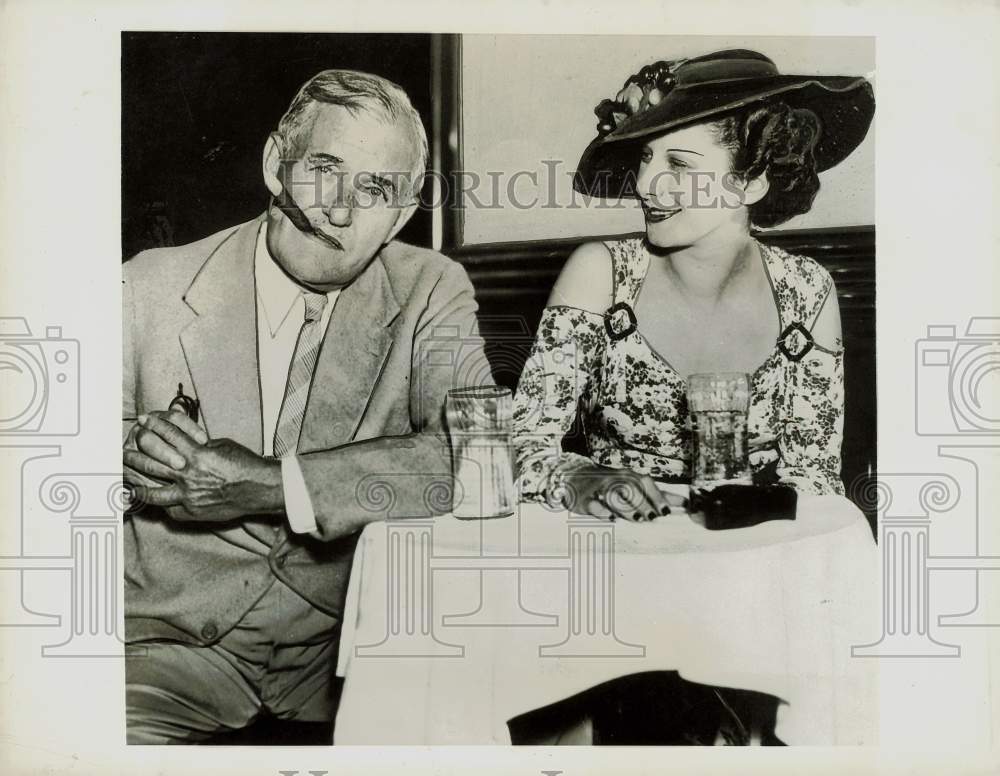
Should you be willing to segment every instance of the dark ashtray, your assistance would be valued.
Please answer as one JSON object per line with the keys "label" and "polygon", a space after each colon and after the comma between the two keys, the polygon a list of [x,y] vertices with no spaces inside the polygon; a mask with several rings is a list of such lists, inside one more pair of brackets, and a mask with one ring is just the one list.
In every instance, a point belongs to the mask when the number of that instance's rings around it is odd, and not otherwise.
{"label": "dark ashtray", "polygon": [[790,485],[722,485],[706,490],[691,490],[688,510],[703,514],[705,527],[714,530],[750,527],[771,520],[794,520],[796,515],[797,493]]}

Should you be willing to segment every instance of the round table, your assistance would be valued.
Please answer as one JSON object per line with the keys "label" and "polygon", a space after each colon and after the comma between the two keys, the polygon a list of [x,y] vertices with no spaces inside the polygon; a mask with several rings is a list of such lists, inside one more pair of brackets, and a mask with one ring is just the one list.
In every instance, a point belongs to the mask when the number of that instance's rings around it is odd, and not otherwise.
{"label": "round table", "polygon": [[507,719],[551,704],[618,677],[649,671],[675,671],[691,682],[765,692],[780,698],[775,733],[786,744],[872,744],[877,740],[877,661],[851,657],[851,646],[869,642],[878,631],[878,553],[866,519],[852,503],[839,496],[800,496],[795,521],[771,521],[747,528],[710,532],[692,516],[677,512],[649,523],[608,522],[524,503],[513,517],[486,520],[400,519],[368,525],[358,543],[347,599],[337,670],[345,679],[335,730],[336,744],[510,744]]}

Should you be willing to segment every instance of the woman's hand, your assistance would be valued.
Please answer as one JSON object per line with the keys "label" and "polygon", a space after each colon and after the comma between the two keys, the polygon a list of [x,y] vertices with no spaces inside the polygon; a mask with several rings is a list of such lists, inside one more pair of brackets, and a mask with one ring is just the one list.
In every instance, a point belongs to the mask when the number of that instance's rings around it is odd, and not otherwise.
{"label": "woman's hand", "polygon": [[621,469],[606,468],[595,464],[574,470],[566,475],[567,499],[569,509],[574,512],[612,520],[619,518],[632,521],[645,521],[669,514],[671,505],[682,506],[683,497],[661,493],[653,479],[648,476]]}
{"label": "woman's hand", "polygon": [[779,454],[777,447],[777,440],[775,436],[764,434],[752,440],[749,445],[748,456],[749,463],[753,466],[758,467],[766,465],[778,460]]}

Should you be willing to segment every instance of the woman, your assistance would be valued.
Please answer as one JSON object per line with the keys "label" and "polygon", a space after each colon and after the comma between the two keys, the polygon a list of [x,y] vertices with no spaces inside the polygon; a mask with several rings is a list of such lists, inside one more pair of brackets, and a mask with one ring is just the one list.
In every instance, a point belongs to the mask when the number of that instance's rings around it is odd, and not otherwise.
{"label": "woman", "polygon": [[[703,372],[743,372],[750,376],[749,438],[755,479],[778,479],[805,493],[844,493],[839,476],[843,402],[843,351],[836,291],[829,273],[813,260],[761,244],[751,234],[751,227],[773,227],[809,210],[819,186],[818,173],[839,163],[864,139],[875,109],[871,87],[863,78],[780,75],[771,60],[753,51],[727,50],[691,59],[660,62],[630,77],[615,99],[598,104],[598,136],[585,151],[573,183],[578,191],[594,196],[638,198],[646,221],[645,237],[585,243],[572,253],[553,289],[514,400],[515,442],[520,498],[609,519],[646,520],[669,512],[670,502],[656,484],[690,478],[691,435],[686,398],[686,376]],[[751,738],[772,744],[776,700],[768,696],[691,684],[670,672],[623,678],[512,723],[512,729],[534,730],[530,743],[749,743]],[[579,405],[589,456],[563,451],[561,442],[577,416]]]}
{"label": "woman", "polygon": [[[690,476],[691,434],[686,402],[686,377],[699,372],[744,372],[751,376],[751,403],[748,422],[752,467],[758,479],[768,473],[804,493],[844,493],[839,476],[843,402],[843,352],[837,296],[830,274],[813,260],[761,244],[751,234],[751,227],[773,227],[809,210],[819,186],[817,173],[838,164],[864,139],[875,109],[871,87],[863,78],[780,75],[769,58],[749,50],[728,50],[690,59],[659,62],[630,77],[614,101],[604,100],[597,108],[599,134],[583,154],[573,183],[578,191],[594,196],[638,198],[647,223],[644,238],[584,243],[572,253],[553,289],[515,398],[515,441],[520,497],[609,519],[647,520],[670,511],[656,481],[681,481]],[[561,441],[575,419],[579,403],[590,456],[561,451]]]}

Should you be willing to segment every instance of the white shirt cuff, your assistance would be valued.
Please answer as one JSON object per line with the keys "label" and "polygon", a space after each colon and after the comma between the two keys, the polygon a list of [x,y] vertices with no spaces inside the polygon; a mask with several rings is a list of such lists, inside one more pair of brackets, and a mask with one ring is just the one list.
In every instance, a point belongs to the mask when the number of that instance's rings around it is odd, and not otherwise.
{"label": "white shirt cuff", "polygon": [[285,510],[290,528],[294,532],[300,534],[313,533],[318,529],[312,504],[297,457],[293,455],[289,455],[281,459],[282,485],[285,504]]}

